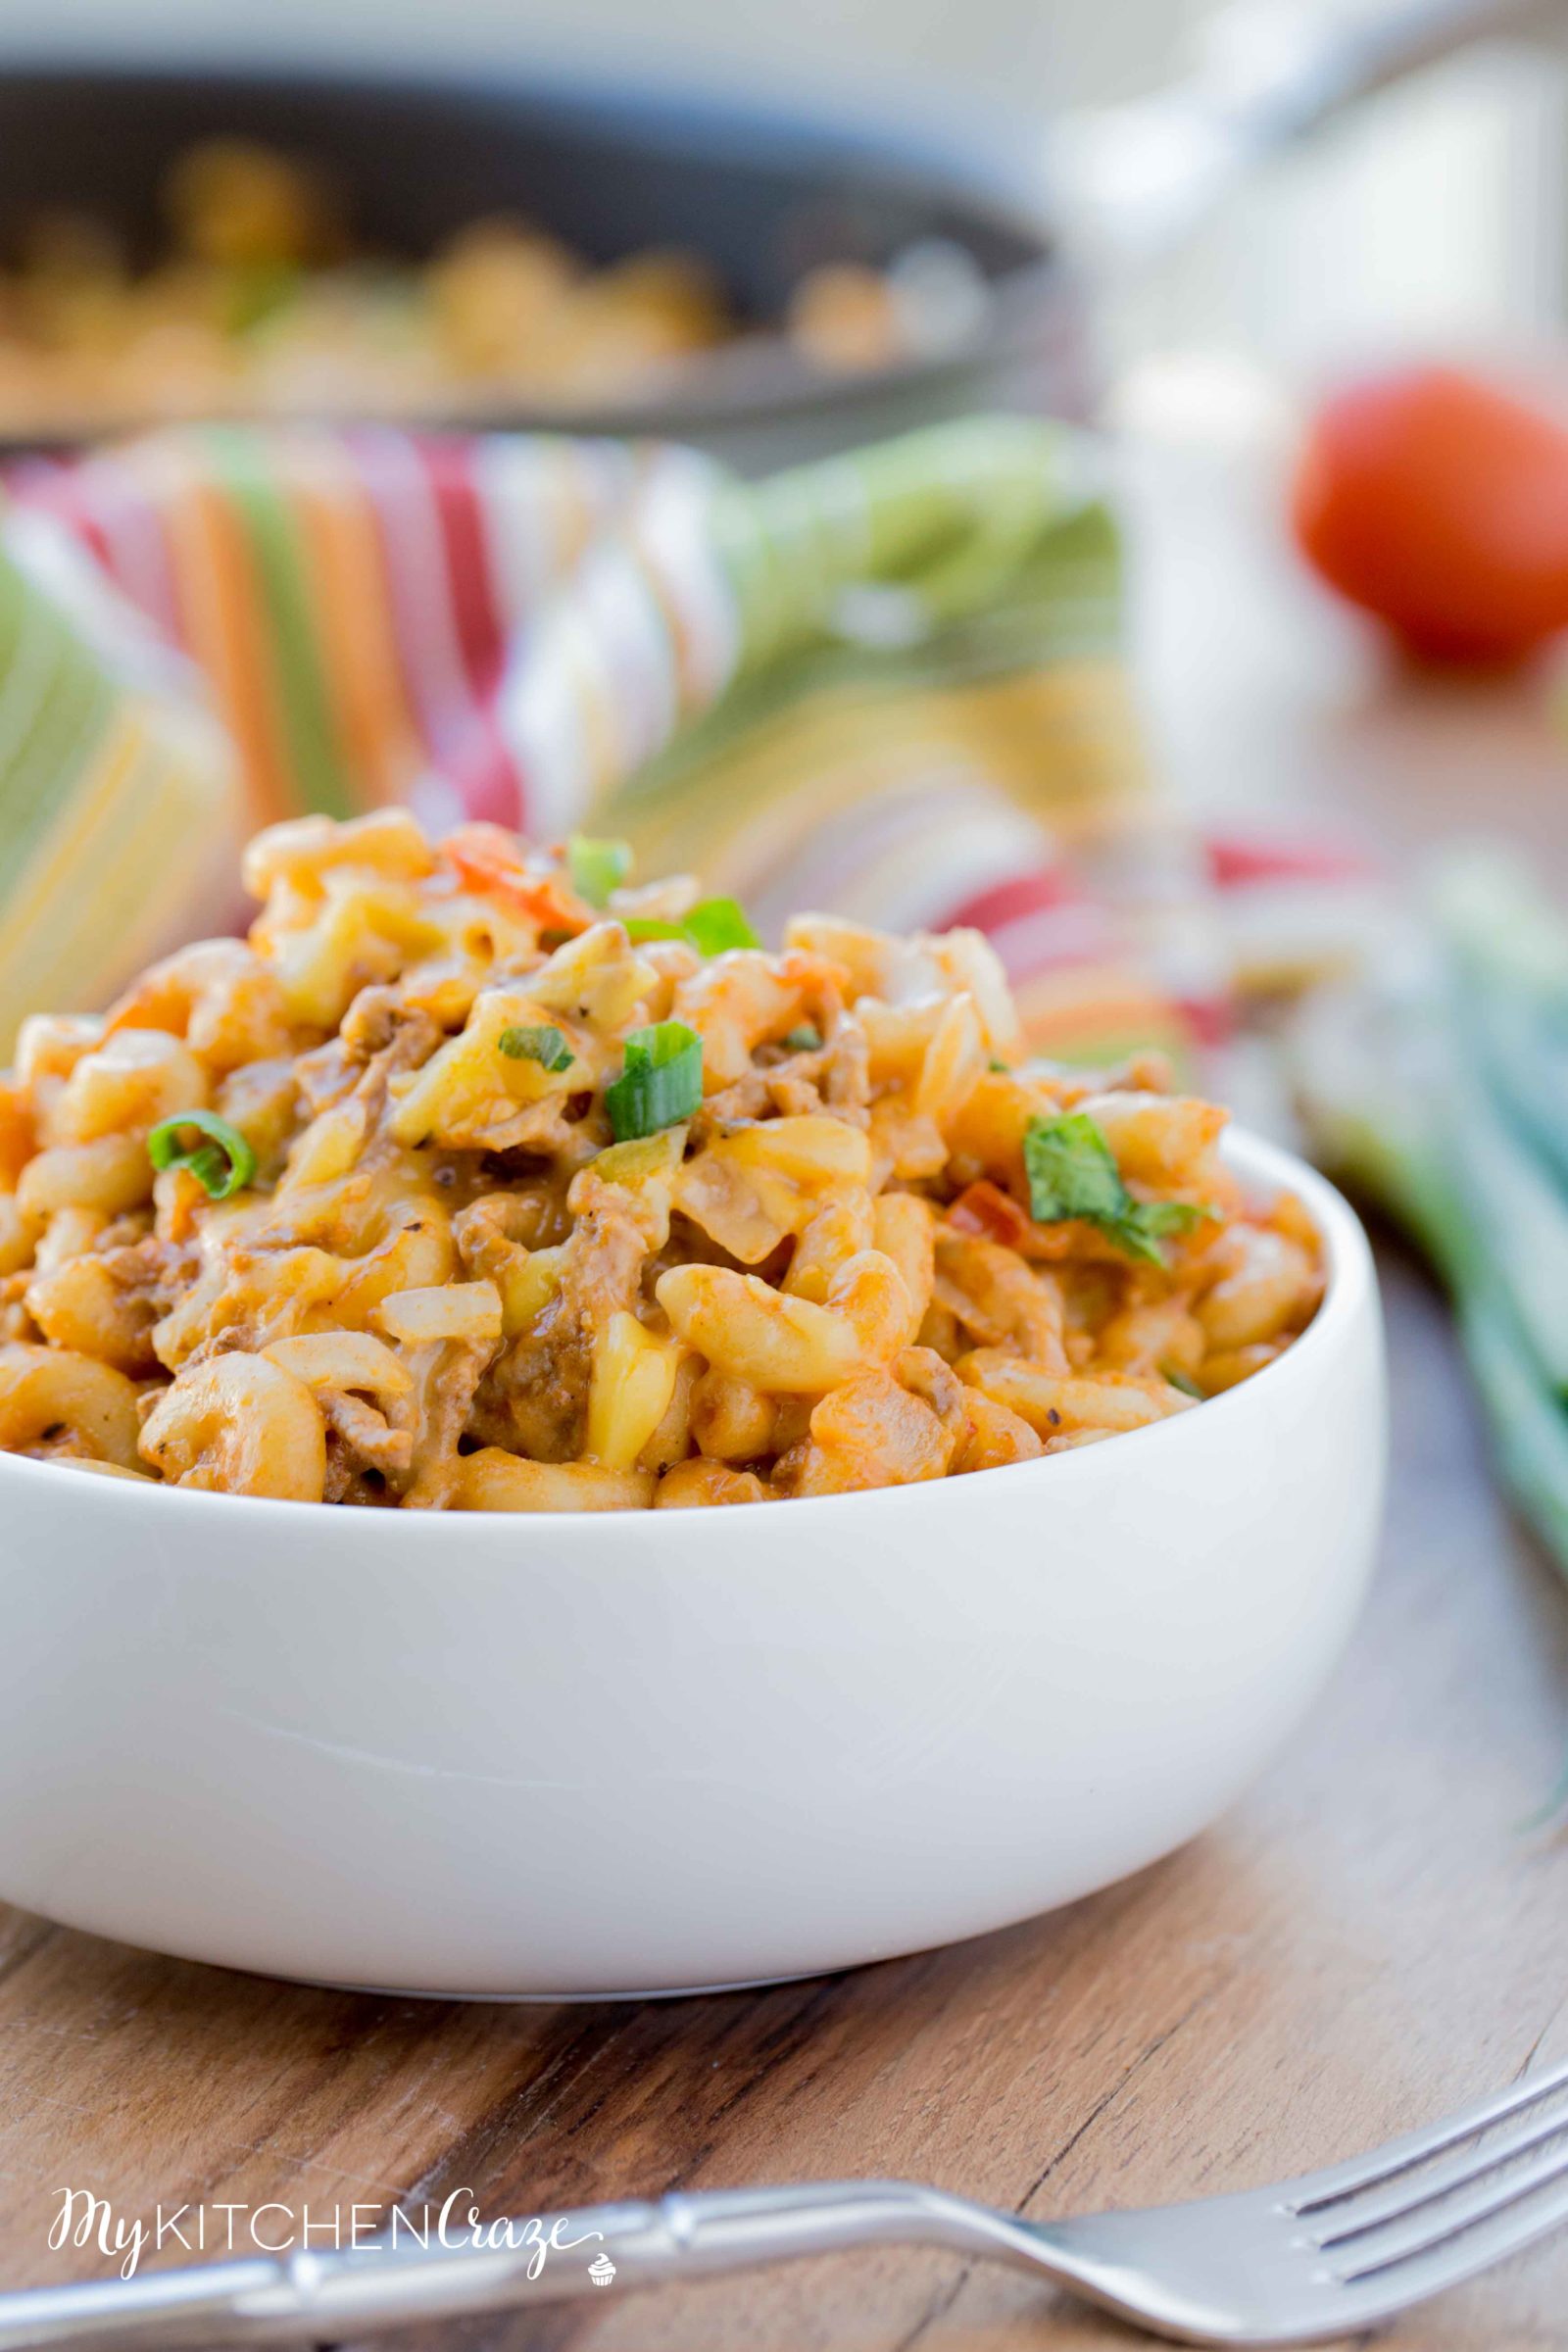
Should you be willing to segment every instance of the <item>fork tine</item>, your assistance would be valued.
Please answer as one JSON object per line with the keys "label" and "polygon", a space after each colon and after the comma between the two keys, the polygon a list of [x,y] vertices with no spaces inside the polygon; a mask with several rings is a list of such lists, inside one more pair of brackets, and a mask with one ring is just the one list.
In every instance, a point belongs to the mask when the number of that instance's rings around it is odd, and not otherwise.
{"label": "fork tine", "polygon": [[1347,2280],[1339,2289],[1346,2329],[1364,2327],[1460,2283],[1515,2254],[1568,2221],[1568,2181],[1562,2181],[1551,2195],[1538,2194],[1522,2204],[1516,2201],[1454,2236],[1436,2241],[1427,2250]]}
{"label": "fork tine", "polygon": [[1568,2061],[1516,2084],[1509,2090],[1462,2110],[1442,2123],[1393,2140],[1356,2158],[1281,2183],[1281,2200],[1293,2213],[1307,2214],[1390,2179],[1482,2132],[1493,2125],[1568,2087]]}
{"label": "fork tine", "polygon": [[1315,2241],[1326,2250],[1399,2219],[1482,2179],[1544,2143],[1568,2132],[1568,2103],[1542,2116],[1538,2107],[1515,2112],[1514,2126],[1478,2145],[1463,2147],[1445,2162],[1431,2164],[1412,2178],[1411,2167],[1366,2189],[1301,2210],[1324,2213],[1332,2227]]}
{"label": "fork tine", "polygon": [[1419,2209],[1342,2249],[1340,2258],[1348,2264],[1340,2274],[1349,2282],[1389,2270],[1433,2250],[1497,2216],[1559,2180],[1568,2182],[1568,2150],[1559,2146],[1538,2156],[1531,2164],[1497,2181],[1484,2177],[1464,2193],[1451,2197],[1444,2210]]}

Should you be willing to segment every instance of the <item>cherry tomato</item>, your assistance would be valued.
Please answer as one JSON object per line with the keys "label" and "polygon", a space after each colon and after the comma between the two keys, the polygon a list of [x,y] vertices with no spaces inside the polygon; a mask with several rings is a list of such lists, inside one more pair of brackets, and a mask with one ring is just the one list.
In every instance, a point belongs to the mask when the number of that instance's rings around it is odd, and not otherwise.
{"label": "cherry tomato", "polygon": [[1456,370],[1428,367],[1363,383],[1332,397],[1315,419],[1294,488],[1294,522],[1298,543],[1313,565],[1342,595],[1383,619],[1418,657],[1437,662],[1496,663],[1520,659],[1568,625],[1568,429],[1498,388]]}

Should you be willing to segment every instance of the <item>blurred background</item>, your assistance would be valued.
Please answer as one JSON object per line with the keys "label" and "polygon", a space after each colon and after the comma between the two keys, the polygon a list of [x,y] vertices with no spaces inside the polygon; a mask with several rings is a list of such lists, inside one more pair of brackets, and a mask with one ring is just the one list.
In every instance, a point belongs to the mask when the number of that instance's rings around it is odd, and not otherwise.
{"label": "blurred background", "polygon": [[1312,808],[1399,841],[1465,818],[1480,768],[1503,760],[1520,779],[1515,825],[1554,854],[1558,735],[1547,690],[1475,671],[1435,684],[1389,658],[1389,639],[1312,582],[1287,520],[1291,477],[1314,408],[1329,387],[1409,362],[1477,366],[1553,405],[1568,285],[1568,9],[1458,0],[836,0],[785,11],[751,0],[74,0],[55,12],[2,0],[0,25],[0,435],[13,452],[88,448],[165,421],[220,416],[655,432],[701,444],[749,474],[943,417],[1005,408],[1090,421],[1126,548],[1125,639],[1158,774],[1197,815]]}
{"label": "blurred background", "polygon": [[[998,400],[1090,414],[1113,430],[1140,690],[1158,760],[1187,805],[1363,801],[1364,761],[1434,761],[1462,811],[1470,752],[1450,749],[1454,708],[1392,688],[1376,641],[1303,583],[1280,521],[1287,471],[1313,401],[1330,381],[1432,354],[1549,375],[1568,299],[1568,44],[1552,10],[1355,0],[839,0],[787,10],[746,0],[452,0],[435,16],[418,0],[82,0],[51,12],[3,0],[0,210],[13,230],[35,199],[28,264],[79,315],[79,365],[30,366],[0,338],[0,432],[91,435],[203,409],[426,411],[501,423],[541,414],[697,436],[755,472],[778,459]],[[410,349],[381,287],[365,301],[361,364],[344,357],[342,318],[289,319],[298,274],[261,244],[236,272],[223,328],[261,353],[245,383],[180,304],[175,266],[135,348],[107,365],[93,318],[92,207],[144,270],[168,228],[151,228],[152,182],[202,135],[275,123],[343,212],[298,250],[310,262],[341,260],[333,240],[383,227],[412,250],[445,250],[443,357]],[[1302,137],[1268,126],[1246,168],[1218,172],[1187,126],[1149,114],[1142,165],[1096,154],[1096,112],[1199,80],[1204,105],[1253,107],[1272,83],[1311,87],[1316,53],[1330,61],[1303,112],[1327,117]],[[69,90],[110,66],[184,74],[393,78],[432,99],[423,145],[406,146],[397,110],[383,133],[372,98],[297,120],[285,98],[252,110],[217,89],[172,111],[155,84],[83,107]],[[671,246],[718,270],[606,283],[598,319],[507,384],[513,318],[535,352],[556,260],[544,239],[597,262]],[[497,89],[603,100],[615,116],[607,137],[539,165],[527,117],[509,134]],[[758,351],[715,352],[710,376],[659,374],[676,345],[703,348],[776,321],[830,376],[830,418]],[[1085,281],[975,322],[981,275],[1017,276],[1060,216]],[[1554,760],[1555,744],[1511,691],[1473,690],[1462,712],[1484,759]],[[1366,70],[1365,34],[1439,54],[1361,103],[1335,110],[1324,94]],[[971,331],[999,346],[928,395],[894,381],[862,397],[884,363],[964,354]],[[724,172],[768,121],[789,187],[726,197]],[[461,244],[463,223],[509,212],[544,234],[537,252]],[[1004,224],[994,250],[964,228],[968,201]],[[463,124],[476,90],[489,92],[476,166]],[[835,260],[892,265],[896,297]],[[647,175],[646,139],[692,170]],[[198,169],[177,197],[188,224],[205,201]],[[638,160],[616,179],[615,140],[628,130]],[[40,112],[31,74],[57,76]]]}

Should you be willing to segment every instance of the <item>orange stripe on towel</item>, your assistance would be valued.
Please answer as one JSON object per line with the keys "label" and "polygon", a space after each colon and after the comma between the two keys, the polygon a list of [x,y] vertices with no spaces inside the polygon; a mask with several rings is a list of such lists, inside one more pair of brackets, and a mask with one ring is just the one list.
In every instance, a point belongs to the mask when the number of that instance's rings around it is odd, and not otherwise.
{"label": "orange stripe on towel", "polygon": [[[178,603],[187,644],[214,683],[220,706],[241,752],[251,824],[258,827],[294,812],[299,805],[286,757],[280,709],[269,683],[267,639],[243,530],[225,497],[202,477],[181,452],[178,474],[165,480],[164,493]],[[170,447],[165,462],[175,463]]]}
{"label": "orange stripe on towel", "polygon": [[406,796],[423,761],[398,663],[379,539],[373,515],[356,479],[333,452],[324,450],[318,462],[307,452],[291,470],[288,488],[310,549],[314,610],[326,647],[325,672],[331,681],[335,714],[350,758],[356,798],[366,807]]}

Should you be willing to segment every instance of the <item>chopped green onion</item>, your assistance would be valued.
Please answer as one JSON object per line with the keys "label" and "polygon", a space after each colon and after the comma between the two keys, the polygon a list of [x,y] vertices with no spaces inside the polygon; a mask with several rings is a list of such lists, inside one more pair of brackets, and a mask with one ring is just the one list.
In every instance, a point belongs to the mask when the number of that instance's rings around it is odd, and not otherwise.
{"label": "chopped green onion", "polygon": [[701,1039],[682,1022],[667,1021],[630,1033],[625,1041],[623,1072],[605,1091],[605,1102],[617,1144],[646,1137],[686,1120],[700,1107],[703,1095],[703,1054]]}
{"label": "chopped green onion", "polygon": [[1140,1202],[1128,1192],[1104,1134],[1086,1112],[1074,1112],[1052,1119],[1033,1117],[1024,1132],[1024,1158],[1033,1217],[1042,1224],[1074,1219],[1094,1225],[1130,1257],[1158,1265],[1165,1263],[1157,1243],[1165,1236],[1184,1233],[1212,1212],[1208,1207],[1174,1201]]}
{"label": "chopped green onion", "polygon": [[819,1032],[812,1024],[805,1023],[787,1033],[780,1043],[791,1052],[815,1052],[822,1047],[823,1041]]}
{"label": "chopped green onion", "polygon": [[1170,1386],[1192,1398],[1203,1401],[1205,1393],[1185,1371],[1173,1365],[1161,1364],[1158,1369],[1161,1378]]}
{"label": "chopped green onion", "polygon": [[734,898],[718,897],[700,902],[681,918],[633,917],[627,924],[628,935],[634,944],[663,940],[683,940],[706,958],[736,949],[755,949],[760,943],[743,908]]}
{"label": "chopped green onion", "polygon": [[622,841],[595,839],[574,834],[568,841],[566,854],[569,877],[579,896],[595,907],[605,907],[612,892],[622,885],[631,871],[632,853],[629,845]]}
{"label": "chopped green onion", "polygon": [[710,957],[735,949],[756,949],[760,943],[744,910],[734,898],[718,897],[702,902],[691,909],[685,918],[685,933],[703,956]]}
{"label": "chopped green onion", "polygon": [[510,1058],[534,1060],[550,1072],[560,1072],[570,1066],[575,1058],[561,1031],[553,1025],[510,1026],[502,1030],[497,1041],[500,1053]]}
{"label": "chopped green onion", "polygon": [[[211,1199],[221,1201],[252,1182],[257,1168],[256,1154],[244,1136],[228,1122],[206,1110],[192,1109],[163,1121],[152,1129],[147,1140],[148,1154],[156,1171],[184,1167],[195,1176]],[[181,1136],[193,1130],[207,1140],[188,1149],[181,1146]]]}
{"label": "chopped green onion", "polygon": [[1007,1061],[994,1055],[989,1058],[988,1064],[989,1072],[996,1074],[1011,1074],[1011,1066]]}

